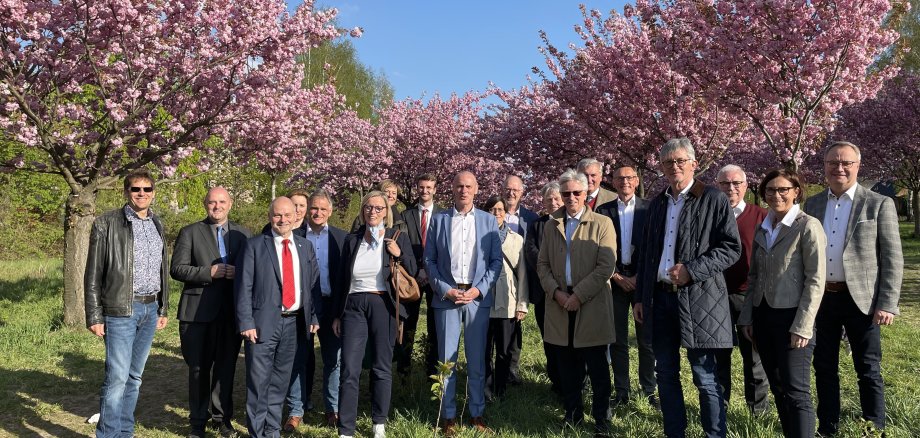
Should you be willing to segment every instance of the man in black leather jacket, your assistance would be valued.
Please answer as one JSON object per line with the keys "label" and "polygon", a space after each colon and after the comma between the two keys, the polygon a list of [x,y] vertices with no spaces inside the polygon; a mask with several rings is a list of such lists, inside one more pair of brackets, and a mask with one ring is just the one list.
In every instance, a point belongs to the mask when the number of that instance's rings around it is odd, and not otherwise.
{"label": "man in black leather jacket", "polygon": [[152,343],[155,331],[163,328],[167,325],[168,298],[167,276],[169,272],[163,225],[148,208],[155,195],[154,179],[147,171],[137,171],[126,176],[124,182],[124,195],[127,201],[125,207],[104,213],[95,220],[91,232],[85,276],[85,310],[88,329],[97,336],[104,337],[106,352],[105,376],[100,397],[100,415],[96,431],[96,437],[134,436],[134,413],[143,371]]}

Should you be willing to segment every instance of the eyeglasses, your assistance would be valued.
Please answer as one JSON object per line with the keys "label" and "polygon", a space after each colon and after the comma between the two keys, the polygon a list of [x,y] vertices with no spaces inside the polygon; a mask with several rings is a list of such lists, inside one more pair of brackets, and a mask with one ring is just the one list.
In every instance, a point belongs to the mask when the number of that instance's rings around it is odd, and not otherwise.
{"label": "eyeglasses", "polygon": [[633,180],[639,178],[635,175],[629,175],[627,176],[623,176],[613,177],[613,180],[616,181],[624,182]]}
{"label": "eyeglasses", "polygon": [[141,187],[131,186],[129,190],[133,193],[137,193],[142,191],[146,193],[150,193],[154,191],[154,188],[150,186],[145,187]]}
{"label": "eyeglasses", "polygon": [[577,191],[560,191],[560,195],[565,198],[574,196],[575,197],[581,196],[584,192],[584,190],[579,190]]}
{"label": "eyeglasses", "polygon": [[833,160],[835,161],[825,161],[825,165],[833,169],[841,165],[845,169],[849,169],[859,162],[857,161],[839,161]]}
{"label": "eyeglasses", "polygon": [[362,208],[364,212],[370,212],[381,213],[387,207],[380,206],[376,206],[366,205]]}
{"label": "eyeglasses", "polygon": [[724,188],[728,188],[730,186],[736,187],[737,188],[741,186],[741,185],[745,183],[745,181],[721,181],[717,184]]}
{"label": "eyeglasses", "polygon": [[767,195],[774,195],[778,194],[784,196],[788,194],[791,190],[797,188],[789,186],[790,187],[766,187],[765,191]]}
{"label": "eyeglasses", "polygon": [[694,161],[690,159],[677,159],[675,160],[666,160],[662,161],[662,164],[666,167],[671,167],[675,165],[675,163],[678,167],[682,167],[689,162]]}
{"label": "eyeglasses", "polygon": [[523,193],[523,191],[522,189],[512,188],[507,188],[505,189],[507,192],[514,193]]}

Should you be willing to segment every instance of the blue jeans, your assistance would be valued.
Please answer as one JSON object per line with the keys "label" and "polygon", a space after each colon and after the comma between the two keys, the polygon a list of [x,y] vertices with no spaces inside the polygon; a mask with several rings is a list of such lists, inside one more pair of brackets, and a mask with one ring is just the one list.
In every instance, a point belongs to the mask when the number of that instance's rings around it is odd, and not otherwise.
{"label": "blue jeans", "polygon": [[[687,419],[683,393],[679,375],[680,367],[681,330],[677,294],[672,292],[655,290],[653,313],[653,346],[656,362],[655,367],[665,434],[668,438],[681,438],[686,437]],[[726,437],[726,414],[722,391],[717,379],[717,357],[721,349],[701,349],[687,348],[687,358],[690,363],[693,381],[699,392],[700,418],[705,437]]]}
{"label": "blue jeans", "polygon": [[[289,416],[303,416],[305,411],[312,411],[311,398],[313,386],[313,375],[315,368],[314,338],[319,337],[323,367],[323,396],[325,412],[338,412],[339,398],[341,340],[332,332],[332,322],[334,318],[325,316],[320,319],[320,329],[316,336],[305,334],[305,330],[298,329],[298,348],[295,356],[290,385],[286,399],[286,404],[289,410]],[[324,297],[324,306],[328,309],[332,308],[331,302],[325,304],[328,298]]]}
{"label": "blue jeans", "polygon": [[332,322],[334,318],[329,317],[320,321],[321,325],[320,330],[317,335],[319,339],[323,366],[323,395],[326,412],[338,412],[339,400],[340,373],[341,341],[332,331]]}
{"label": "blue jeans", "polygon": [[96,437],[130,437],[134,435],[134,411],[137,403],[143,370],[148,357],[156,329],[158,304],[154,301],[147,304],[134,302],[132,316],[123,317],[105,316],[104,321],[106,357],[105,362],[105,375],[100,397],[100,415],[96,430]]}

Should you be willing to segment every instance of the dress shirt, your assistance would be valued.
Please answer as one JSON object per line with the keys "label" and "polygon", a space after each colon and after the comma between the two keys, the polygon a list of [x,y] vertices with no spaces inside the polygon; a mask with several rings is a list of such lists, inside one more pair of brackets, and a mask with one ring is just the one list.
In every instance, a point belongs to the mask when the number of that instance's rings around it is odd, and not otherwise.
{"label": "dress shirt", "polygon": [[734,207],[732,209],[735,219],[736,219],[742,214],[746,207],[746,202],[742,199],[741,199],[738,204]]}
{"label": "dress shirt", "polygon": [[426,218],[428,223],[427,224],[430,230],[430,224],[432,217],[433,208],[434,204],[432,203],[431,205],[425,206],[421,204],[417,205],[418,212],[418,216],[420,227],[421,225],[422,211],[427,209],[427,216]]}
{"label": "dress shirt", "polygon": [[846,275],[843,262],[843,254],[847,230],[856,190],[856,183],[839,197],[835,196],[829,189],[828,196],[823,224],[828,246],[826,251],[827,263],[827,275],[826,280],[830,282],[842,282],[846,280]]}
{"label": "dress shirt", "polygon": [[617,200],[618,217],[620,224],[620,230],[619,241],[621,252],[621,258],[620,263],[623,265],[630,265],[633,247],[631,243],[634,222],[636,198],[633,195],[625,204],[620,196]]}
{"label": "dress shirt", "polygon": [[800,212],[800,208],[799,204],[794,204],[779,223],[774,226],[775,215],[774,211],[770,210],[761,225],[761,228],[766,231],[766,235],[767,249],[772,248],[779,233],[783,226],[787,227],[791,227],[796,218]]}
{"label": "dress shirt", "polygon": [[566,216],[565,231],[567,251],[566,252],[566,268],[565,266],[566,282],[568,287],[573,287],[574,285],[572,280],[571,265],[571,243],[574,233],[578,226],[581,218],[585,210],[584,206],[575,216],[570,216],[566,211]]}
{"label": "dress shirt", "polygon": [[450,244],[451,264],[451,273],[454,280],[457,284],[471,284],[475,270],[476,259],[474,256],[476,249],[476,229],[474,216],[475,208],[471,209],[468,213],[463,214],[459,212],[454,208],[452,213],[451,226],[451,240]]}
{"label": "dress shirt", "polygon": [[124,208],[126,216],[132,228],[133,240],[133,295],[154,295],[160,292],[161,280],[161,269],[163,253],[163,241],[152,219],[152,213],[148,212],[147,218],[140,218],[134,210],[126,205]]}
{"label": "dress shirt", "polygon": [[[284,308],[282,304],[282,311],[290,312],[300,309],[301,305],[301,278],[299,258],[299,253],[294,239],[293,232],[288,238],[288,246],[292,256],[294,280],[294,285],[295,303],[289,308]],[[285,238],[279,235],[272,229],[272,233],[279,269],[283,269],[283,252],[284,246],[282,242]],[[283,278],[283,270],[282,275]]]}
{"label": "dress shirt", "polygon": [[515,212],[506,211],[505,220],[505,224],[513,231],[518,234],[523,235],[520,224],[520,217],[518,213],[521,210],[519,205]]}
{"label": "dress shirt", "polygon": [[386,282],[383,275],[382,261],[384,245],[376,245],[372,248],[363,237],[355,256],[355,260],[352,272],[352,278],[349,291],[349,294],[354,293],[382,291],[387,291]]}
{"label": "dress shirt", "polygon": [[325,223],[319,233],[315,233],[311,227],[308,227],[306,237],[312,243],[315,252],[320,274],[320,283],[322,296],[327,297],[331,295],[331,286],[329,274],[329,224]]}
{"label": "dress shirt", "polygon": [[668,283],[672,283],[667,271],[672,267],[679,262],[676,258],[675,254],[676,250],[680,216],[681,212],[686,200],[687,194],[693,185],[693,180],[677,195],[676,200],[671,194],[671,187],[667,189],[668,204],[667,213],[664,245],[658,269],[658,280]]}

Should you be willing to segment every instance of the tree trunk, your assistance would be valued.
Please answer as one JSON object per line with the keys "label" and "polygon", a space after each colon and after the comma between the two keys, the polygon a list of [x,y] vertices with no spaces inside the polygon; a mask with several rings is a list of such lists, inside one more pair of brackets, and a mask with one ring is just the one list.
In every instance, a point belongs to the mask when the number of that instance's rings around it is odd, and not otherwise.
{"label": "tree trunk", "polygon": [[914,227],[913,236],[915,238],[920,238],[920,189],[916,189],[911,191],[912,195],[911,207],[913,216]]}
{"label": "tree trunk", "polygon": [[90,235],[96,211],[96,191],[85,187],[77,191],[72,191],[66,202],[65,208],[64,237],[65,242],[64,253],[64,291],[63,302],[64,324],[71,326],[85,326],[84,296],[84,275]]}
{"label": "tree trunk", "polygon": [[271,198],[273,201],[276,197],[277,179],[277,174],[272,174],[271,181]]}

